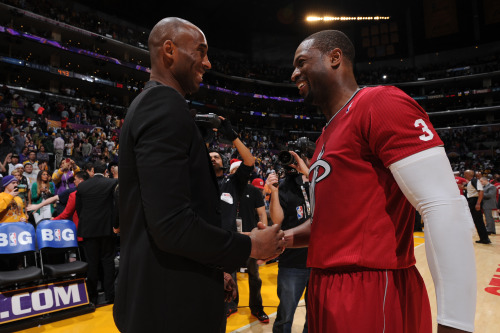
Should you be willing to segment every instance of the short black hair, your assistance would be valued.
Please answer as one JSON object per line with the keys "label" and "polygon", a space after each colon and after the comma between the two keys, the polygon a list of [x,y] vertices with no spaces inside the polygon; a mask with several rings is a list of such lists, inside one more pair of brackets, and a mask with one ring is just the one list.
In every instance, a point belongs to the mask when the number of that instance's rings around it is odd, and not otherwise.
{"label": "short black hair", "polygon": [[106,164],[98,161],[94,163],[93,168],[94,166],[94,171],[95,173],[99,173],[103,174],[106,170]]}
{"label": "short black hair", "polygon": [[217,153],[221,158],[222,160],[222,156],[221,152],[217,151],[219,150],[214,149],[210,149],[209,151],[209,155],[211,153]]}
{"label": "short black hair", "polygon": [[84,181],[85,181],[89,179],[89,174],[85,171],[80,171],[75,174],[75,177],[83,180]]}
{"label": "short black hair", "polygon": [[91,162],[89,162],[85,164],[84,169],[86,171],[90,171],[94,168],[94,164]]}
{"label": "short black hair", "polygon": [[111,172],[112,167],[117,166],[118,166],[118,163],[114,162],[109,162],[111,163],[108,163],[107,169],[110,174]]}
{"label": "short black hair", "polygon": [[309,40],[313,40],[313,47],[317,48],[322,54],[326,54],[332,50],[338,48],[342,50],[343,56],[349,60],[354,65],[355,49],[353,44],[349,38],[343,32],[336,30],[324,30],[313,34],[306,38],[304,41]]}

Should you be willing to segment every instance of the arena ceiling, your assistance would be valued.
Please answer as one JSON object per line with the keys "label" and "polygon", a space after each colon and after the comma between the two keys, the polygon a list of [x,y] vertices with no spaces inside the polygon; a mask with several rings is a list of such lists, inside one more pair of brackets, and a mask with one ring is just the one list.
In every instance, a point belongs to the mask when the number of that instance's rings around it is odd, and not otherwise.
{"label": "arena ceiling", "polygon": [[[149,29],[163,17],[175,16],[187,19],[201,28],[205,32],[210,47],[247,53],[256,56],[263,50],[282,47],[286,53],[290,53],[291,45],[298,45],[303,38],[317,31],[325,29],[338,29],[347,33],[355,42],[357,49],[361,49],[360,58],[370,58],[370,51],[363,51],[367,43],[373,43],[374,22],[319,22],[312,24],[305,21],[306,15],[359,16],[390,16],[389,27],[389,44],[393,44],[394,58],[405,57],[411,54],[430,53],[453,48],[466,47],[499,41],[499,36],[496,32],[500,27],[500,2],[496,0],[417,0],[413,1],[385,0],[251,0],[244,1],[214,0],[201,1],[181,0],[160,1],[156,0],[78,0],[83,4],[132,22]],[[391,35],[394,26],[396,30],[396,36]],[[392,42],[394,36],[397,42]],[[389,51],[382,55],[387,56]]]}
{"label": "arena ceiling", "polygon": [[206,34],[210,44],[214,44],[218,47],[241,50],[247,49],[249,40],[256,35],[265,34],[274,34],[302,38],[314,31],[326,28],[333,29],[335,25],[316,24],[312,25],[305,22],[305,18],[308,14],[323,15],[350,16],[378,15],[391,16],[405,9],[405,2],[390,0],[381,1],[341,0],[330,1],[322,0],[257,0],[237,1],[221,0],[199,1],[179,0],[161,1],[144,0],[140,1],[100,0],[80,1],[86,5],[134,22],[149,29],[163,17],[172,16],[184,18],[199,26]]}

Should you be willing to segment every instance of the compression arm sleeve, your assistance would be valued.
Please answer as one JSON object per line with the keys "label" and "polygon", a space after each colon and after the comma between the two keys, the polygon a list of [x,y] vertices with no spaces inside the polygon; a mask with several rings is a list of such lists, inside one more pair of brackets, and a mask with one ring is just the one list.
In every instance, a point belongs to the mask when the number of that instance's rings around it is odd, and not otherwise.
{"label": "compression arm sleeve", "polygon": [[420,213],[425,224],[425,246],[428,263],[435,286],[438,312],[437,319],[439,324],[473,332],[475,315],[476,299],[476,273],[475,258],[471,234],[474,228],[472,219],[465,198],[459,194],[447,156],[443,147],[434,147],[403,159],[390,165],[390,169],[401,190],[409,201]]}

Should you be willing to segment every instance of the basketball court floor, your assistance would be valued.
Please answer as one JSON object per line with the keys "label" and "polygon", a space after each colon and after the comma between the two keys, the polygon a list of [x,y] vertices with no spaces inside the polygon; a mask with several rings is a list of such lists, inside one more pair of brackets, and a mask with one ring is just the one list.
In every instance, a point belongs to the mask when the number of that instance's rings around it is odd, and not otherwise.
{"label": "basketball court floor", "polygon": [[[475,324],[477,333],[500,333],[500,229],[497,224],[498,235],[491,235],[492,245],[474,244],[476,256],[478,290],[477,309]],[[238,273],[238,284],[240,292],[240,306],[239,311],[228,318],[227,332],[250,333],[265,333],[272,332],[272,325],[276,316],[276,310],[279,302],[276,293],[276,282],[278,269],[277,264],[273,263],[260,268],[260,274],[263,281],[262,292],[263,303],[265,307],[265,312],[270,316],[270,323],[263,324],[250,314],[248,306],[248,280],[246,274]],[[28,333],[113,333],[118,331],[114,325],[112,314],[112,305],[99,308],[93,313],[22,331]],[[434,323],[435,323],[436,311],[435,290],[427,263],[426,258],[423,233],[417,232],[414,234],[415,240],[415,252],[418,268],[425,281],[430,298]],[[295,315],[292,332],[302,332],[306,313],[303,300],[301,301]]]}

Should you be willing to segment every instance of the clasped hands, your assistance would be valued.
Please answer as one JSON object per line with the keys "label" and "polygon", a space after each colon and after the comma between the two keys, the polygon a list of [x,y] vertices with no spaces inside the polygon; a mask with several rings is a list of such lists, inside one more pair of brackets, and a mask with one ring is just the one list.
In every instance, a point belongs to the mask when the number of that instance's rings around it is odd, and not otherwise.
{"label": "clasped hands", "polygon": [[283,252],[286,247],[285,233],[281,230],[280,225],[276,224],[268,227],[261,222],[259,222],[256,229],[255,227],[250,233],[246,233],[250,236],[252,243],[252,247],[250,257],[253,258],[267,261],[277,257]]}

